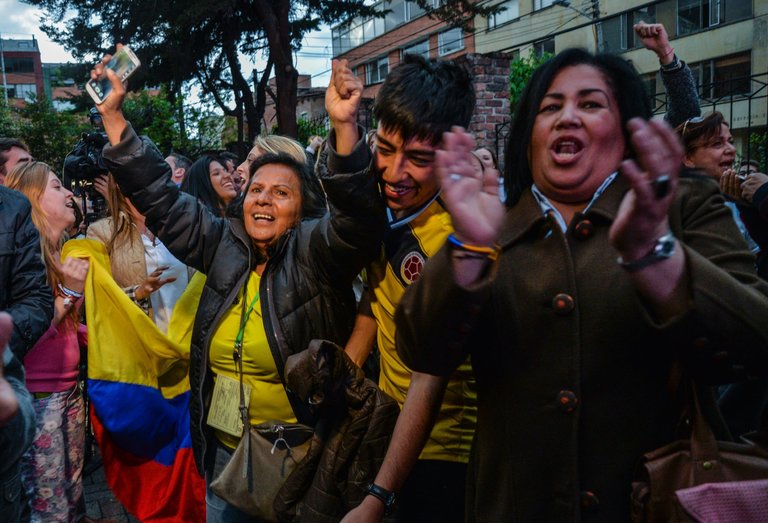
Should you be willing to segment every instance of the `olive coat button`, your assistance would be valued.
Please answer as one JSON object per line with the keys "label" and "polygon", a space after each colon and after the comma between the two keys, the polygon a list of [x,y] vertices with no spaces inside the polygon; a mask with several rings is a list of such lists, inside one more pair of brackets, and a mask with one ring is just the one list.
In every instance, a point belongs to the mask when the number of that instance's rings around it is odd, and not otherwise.
{"label": "olive coat button", "polygon": [[592,236],[594,227],[592,221],[585,219],[576,224],[574,228],[574,237],[579,240],[587,240]]}
{"label": "olive coat button", "polygon": [[597,507],[599,504],[599,499],[595,493],[591,491],[582,491],[580,494],[580,501],[582,509],[589,509]]}
{"label": "olive coat button", "polygon": [[564,293],[559,293],[552,299],[552,306],[556,314],[563,316],[570,314],[575,308],[575,301],[573,297],[568,294]]}
{"label": "olive coat button", "polygon": [[579,399],[573,391],[567,390],[561,390],[558,394],[557,398],[558,406],[563,412],[568,413],[573,413],[576,409],[579,403]]}

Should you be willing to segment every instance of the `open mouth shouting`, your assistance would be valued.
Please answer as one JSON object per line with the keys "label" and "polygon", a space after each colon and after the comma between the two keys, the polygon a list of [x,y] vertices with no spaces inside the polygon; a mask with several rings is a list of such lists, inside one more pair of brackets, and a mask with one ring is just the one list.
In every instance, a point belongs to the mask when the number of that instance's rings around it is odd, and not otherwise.
{"label": "open mouth shouting", "polygon": [[561,137],[555,140],[550,148],[550,153],[553,160],[556,164],[565,165],[575,162],[581,154],[585,148],[585,146],[582,141],[577,138],[565,136],[567,137]]}

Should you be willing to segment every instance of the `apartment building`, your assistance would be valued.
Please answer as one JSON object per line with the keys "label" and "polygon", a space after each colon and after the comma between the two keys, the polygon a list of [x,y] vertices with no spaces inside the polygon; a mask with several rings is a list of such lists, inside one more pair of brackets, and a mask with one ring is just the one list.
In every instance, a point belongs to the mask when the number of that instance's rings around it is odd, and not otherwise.
{"label": "apartment building", "polygon": [[[428,17],[415,1],[401,0],[383,0],[373,4],[384,10],[390,10],[384,18],[358,17],[344,21],[332,28],[333,58],[348,59],[352,69],[362,80],[365,86],[362,98],[374,98],[389,71],[398,64],[405,53],[411,53],[433,58],[453,59],[475,51],[474,33],[450,27],[445,22]],[[435,4],[441,0],[434,0]]]}
{"label": "apartment building", "polygon": [[568,47],[579,47],[617,53],[630,60],[647,81],[657,112],[664,113],[666,101],[655,55],[644,49],[635,37],[632,26],[639,21],[664,23],[677,55],[689,64],[698,83],[702,111],[721,110],[730,122],[738,149],[745,155],[749,132],[764,129],[768,124],[768,2],[757,0],[665,0],[653,2],[636,2],[624,0],[578,0],[573,2],[549,0],[504,0],[496,3],[505,7],[505,11],[489,18],[477,17],[475,21],[475,47],[478,53],[501,52],[509,53],[512,57],[525,56],[529,53],[556,52]]}
{"label": "apartment building", "polygon": [[34,38],[30,40],[0,39],[0,67],[2,75],[0,79],[0,86],[5,88],[9,104],[16,107],[23,106],[28,95],[42,96],[44,92],[43,74],[39,47],[37,42]]}

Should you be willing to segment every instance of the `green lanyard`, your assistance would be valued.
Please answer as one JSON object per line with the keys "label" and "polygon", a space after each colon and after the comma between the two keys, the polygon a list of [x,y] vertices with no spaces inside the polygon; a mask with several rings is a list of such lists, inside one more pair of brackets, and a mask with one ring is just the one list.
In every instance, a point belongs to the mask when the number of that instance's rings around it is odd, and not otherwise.
{"label": "green lanyard", "polygon": [[[241,318],[240,326],[236,336],[234,347],[234,355],[236,360],[240,360],[242,352],[242,343],[244,335],[245,326],[250,315],[259,299],[259,291],[257,291],[255,296],[249,306],[247,310]],[[245,288],[244,291],[244,295],[243,299],[245,299]],[[241,371],[242,373],[242,366]]]}
{"label": "green lanyard", "polygon": [[[234,345],[233,357],[238,367],[239,372],[240,392],[240,410],[242,422],[244,427],[249,427],[248,416],[248,411],[245,405],[245,400],[243,383],[242,352],[242,343],[244,335],[245,326],[248,319],[256,304],[259,300],[259,292],[257,291],[255,296],[247,309],[241,317],[240,325]],[[247,282],[243,289],[243,304],[245,303],[246,297],[246,292]],[[245,460],[250,464],[250,459]]]}

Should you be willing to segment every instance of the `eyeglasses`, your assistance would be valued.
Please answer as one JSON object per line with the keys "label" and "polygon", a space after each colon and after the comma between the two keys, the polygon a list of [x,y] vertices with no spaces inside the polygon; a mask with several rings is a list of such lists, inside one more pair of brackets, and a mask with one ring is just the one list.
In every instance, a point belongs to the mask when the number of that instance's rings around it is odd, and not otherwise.
{"label": "eyeglasses", "polygon": [[693,117],[688,119],[684,122],[682,130],[681,137],[685,137],[686,134],[688,130],[688,125],[691,124],[698,124],[703,122],[704,121],[704,117],[698,116],[697,117]]}

